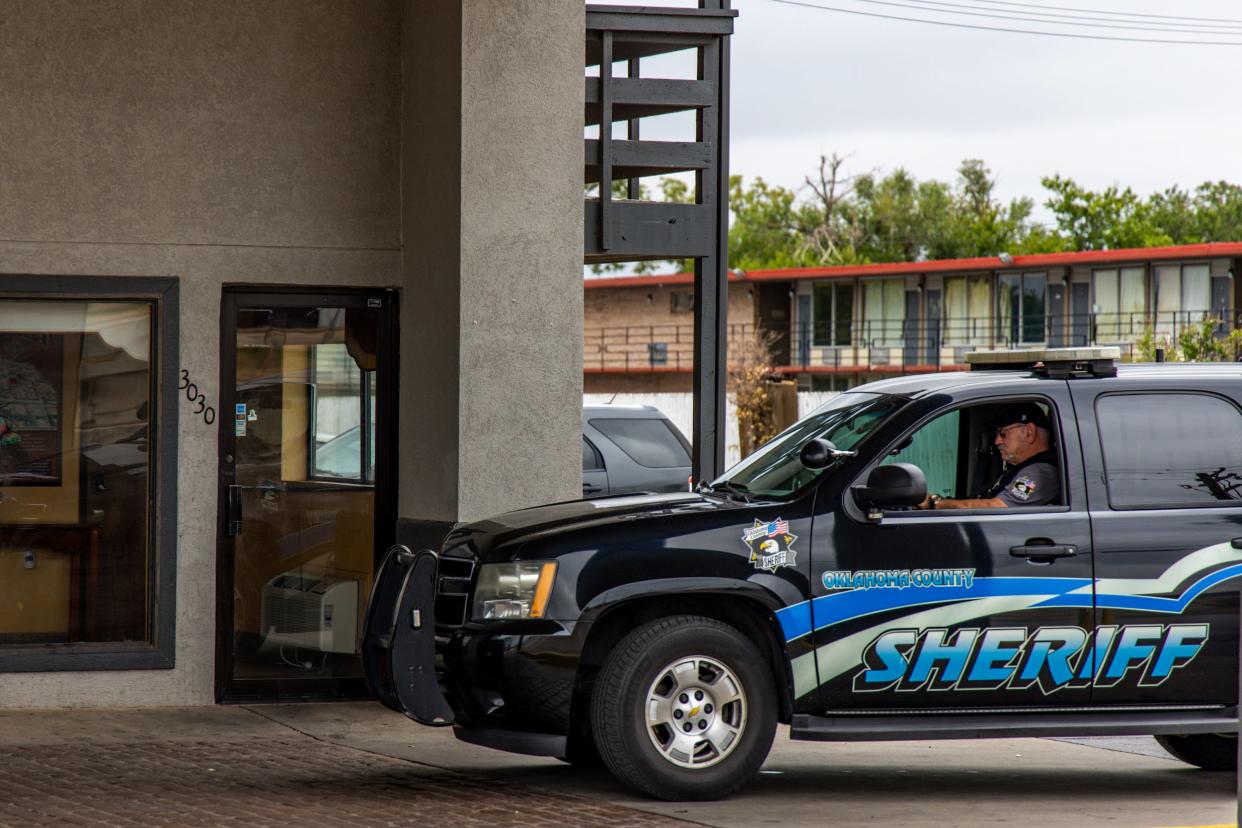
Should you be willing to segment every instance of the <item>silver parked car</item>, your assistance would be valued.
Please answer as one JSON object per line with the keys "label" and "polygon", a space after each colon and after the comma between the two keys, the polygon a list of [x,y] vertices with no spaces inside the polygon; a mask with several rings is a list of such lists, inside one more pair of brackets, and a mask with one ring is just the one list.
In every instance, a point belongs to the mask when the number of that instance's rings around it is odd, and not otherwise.
{"label": "silver parked car", "polygon": [[687,490],[691,471],[690,444],[672,422],[654,406],[596,405],[583,407],[583,499],[638,492],[675,492]]}

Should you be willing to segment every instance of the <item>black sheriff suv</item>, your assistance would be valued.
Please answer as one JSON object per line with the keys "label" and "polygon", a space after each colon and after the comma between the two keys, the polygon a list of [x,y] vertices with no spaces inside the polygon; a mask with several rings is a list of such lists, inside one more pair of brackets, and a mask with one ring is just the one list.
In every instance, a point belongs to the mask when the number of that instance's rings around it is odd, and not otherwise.
{"label": "black sheriff suv", "polygon": [[455,527],[438,550],[391,549],[375,582],[363,643],[369,685],[383,703],[426,725],[451,725],[466,742],[585,763],[602,760],[620,780],[649,795],[669,799],[715,799],[737,790],[758,772],[781,721],[793,739],[831,741],[1033,736],[1154,734],[1173,756],[1208,770],[1237,767],[1239,587],[1242,583],[1242,367],[1234,364],[1118,364],[1116,348],[971,354],[972,371],[891,378],[841,393],[696,493],[611,497],[530,508]]}

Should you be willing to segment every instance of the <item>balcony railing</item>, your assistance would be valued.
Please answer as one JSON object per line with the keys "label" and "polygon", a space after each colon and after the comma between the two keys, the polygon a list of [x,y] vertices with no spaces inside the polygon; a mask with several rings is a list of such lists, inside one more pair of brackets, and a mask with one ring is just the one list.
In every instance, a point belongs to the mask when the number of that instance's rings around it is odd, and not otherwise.
{"label": "balcony railing", "polygon": [[[669,325],[589,327],[584,330],[584,370],[588,372],[606,372],[629,373],[669,371],[691,372],[693,368],[694,327],[690,324],[667,324]],[[748,324],[730,324],[728,328],[728,342],[733,343],[752,340],[755,326]]]}
{"label": "balcony railing", "polygon": [[1030,347],[1079,347],[1091,345],[1114,345],[1121,348],[1123,359],[1137,358],[1136,344],[1146,333],[1175,342],[1181,333],[1209,318],[1220,320],[1213,332],[1220,338],[1239,325],[1239,320],[1217,311],[1177,311],[1160,312],[1104,313],[998,320],[993,317],[973,317],[912,321],[895,320],[858,322],[847,326],[795,324],[790,363],[797,368],[827,367],[840,369],[903,368],[922,369],[963,365],[966,353],[973,350]]}
{"label": "balcony railing", "polygon": [[[788,365],[798,369],[826,368],[847,371],[922,371],[964,366],[967,352],[984,348],[1120,346],[1123,359],[1138,359],[1136,344],[1149,330],[1156,338],[1175,342],[1181,333],[1209,318],[1221,320],[1220,311],[1172,311],[1155,313],[1102,313],[1038,319],[1004,320],[1002,324],[989,317],[954,318],[914,323],[902,321],[858,322],[843,328],[804,324],[794,325]],[[630,373],[693,370],[694,329],[692,324],[668,324],[664,325],[587,327],[584,331],[584,371]],[[731,324],[728,328],[729,352],[733,357],[739,342],[754,342],[754,324]],[[1231,318],[1217,324],[1214,333],[1221,338],[1242,324],[1242,319]],[[776,337],[775,349],[784,351],[784,337]]]}

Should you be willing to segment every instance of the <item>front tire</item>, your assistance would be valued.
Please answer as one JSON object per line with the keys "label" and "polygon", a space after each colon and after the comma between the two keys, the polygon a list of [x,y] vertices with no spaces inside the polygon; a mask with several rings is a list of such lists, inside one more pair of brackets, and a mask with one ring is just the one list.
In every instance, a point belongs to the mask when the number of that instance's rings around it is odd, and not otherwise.
{"label": "front tire", "polygon": [[695,616],[672,616],[643,625],[626,636],[614,649],[600,671],[591,700],[592,725],[600,755],[613,774],[624,783],[651,796],[667,800],[701,800],[721,798],[741,788],[757,774],[772,745],[777,717],[777,701],[773,677],[766,659],[753,642],[735,628],[713,619]]}
{"label": "front tire", "polygon": [[1210,771],[1237,771],[1238,743],[1236,734],[1226,733],[1222,734],[1161,735],[1155,737],[1159,744],[1174,757],[1182,761]]}

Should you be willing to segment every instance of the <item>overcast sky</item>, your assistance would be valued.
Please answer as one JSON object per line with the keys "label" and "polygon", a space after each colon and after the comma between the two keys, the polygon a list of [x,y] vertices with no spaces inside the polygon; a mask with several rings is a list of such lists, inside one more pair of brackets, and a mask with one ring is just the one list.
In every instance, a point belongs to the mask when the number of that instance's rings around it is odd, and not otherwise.
{"label": "overcast sky", "polygon": [[[848,154],[851,172],[905,168],[918,177],[952,180],[962,158],[981,158],[993,170],[1001,198],[1028,195],[1042,202],[1041,176],[1058,173],[1096,189],[1115,182],[1145,195],[1174,184],[1189,188],[1209,178],[1242,182],[1242,95],[1236,90],[1242,62],[1242,4],[1229,0],[1024,0],[1055,13],[1110,18],[1093,10],[1238,20],[1230,32],[1224,23],[1197,24],[1210,30],[1179,35],[1166,32],[1093,29],[945,14],[900,7],[901,2],[925,5],[925,1],[805,0],[813,4],[865,12],[994,26],[1112,36],[1233,41],[1239,46],[1171,45],[1080,40],[961,29],[857,16],[760,0],[734,0],[739,13],[732,43],[731,172],[796,188],[815,169],[820,152]],[[681,137],[690,122],[669,118],[645,128],[644,137]],[[979,12],[1022,13],[986,0],[955,0]]]}

